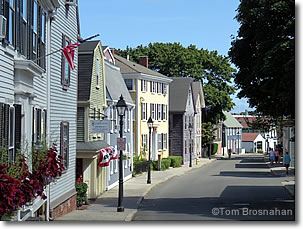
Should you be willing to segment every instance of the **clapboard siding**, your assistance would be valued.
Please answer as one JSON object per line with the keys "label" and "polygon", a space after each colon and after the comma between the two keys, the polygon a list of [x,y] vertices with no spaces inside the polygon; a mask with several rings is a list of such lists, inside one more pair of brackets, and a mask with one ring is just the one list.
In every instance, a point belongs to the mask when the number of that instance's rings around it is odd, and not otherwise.
{"label": "clapboard siding", "polygon": [[7,55],[1,50],[2,46],[0,48],[0,102],[5,102],[5,99],[13,100],[14,98],[14,65],[13,58]]}
{"label": "clapboard siding", "polygon": [[[50,93],[51,102],[50,103],[50,134],[52,139],[57,140],[58,148],[60,150],[60,123],[63,121],[69,121],[69,163],[68,168],[55,184],[51,184],[51,203],[60,200],[68,192],[75,190],[75,175],[76,153],[76,124],[77,102],[77,75],[78,51],[76,48],[75,53],[74,61],[76,68],[73,72],[71,69],[70,84],[67,90],[63,90],[61,83],[61,52],[54,54],[51,61],[50,72],[51,76]],[[62,47],[62,34],[66,35],[70,38],[72,43],[77,42],[77,35],[78,27],[77,29],[76,6],[70,6],[68,12],[64,5],[64,0],[60,0],[60,7],[57,11],[56,18],[52,23],[51,32],[51,52],[58,50]]]}

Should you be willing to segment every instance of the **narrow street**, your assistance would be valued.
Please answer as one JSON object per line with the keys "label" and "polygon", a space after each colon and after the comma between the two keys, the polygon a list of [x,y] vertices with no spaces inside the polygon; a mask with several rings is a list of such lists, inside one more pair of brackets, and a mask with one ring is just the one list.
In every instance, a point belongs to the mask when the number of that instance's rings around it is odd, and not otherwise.
{"label": "narrow street", "polygon": [[219,159],[210,165],[205,166],[187,173],[186,174],[172,179],[163,184],[159,185],[151,190],[142,202],[134,219],[138,221],[141,220],[294,220],[295,210],[294,198],[288,192],[281,184],[286,179],[290,179],[289,177],[273,175],[264,159],[263,155],[246,155],[244,156],[236,156],[231,159]]}

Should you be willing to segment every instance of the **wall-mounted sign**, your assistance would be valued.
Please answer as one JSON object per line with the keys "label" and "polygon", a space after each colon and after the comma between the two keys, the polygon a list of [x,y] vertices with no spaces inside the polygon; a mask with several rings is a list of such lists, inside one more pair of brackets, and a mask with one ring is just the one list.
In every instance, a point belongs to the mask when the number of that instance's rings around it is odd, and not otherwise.
{"label": "wall-mounted sign", "polygon": [[124,151],[126,147],[126,138],[117,138],[117,150],[120,151],[120,150]]}
{"label": "wall-mounted sign", "polygon": [[90,133],[109,133],[110,131],[110,120],[90,120]]}

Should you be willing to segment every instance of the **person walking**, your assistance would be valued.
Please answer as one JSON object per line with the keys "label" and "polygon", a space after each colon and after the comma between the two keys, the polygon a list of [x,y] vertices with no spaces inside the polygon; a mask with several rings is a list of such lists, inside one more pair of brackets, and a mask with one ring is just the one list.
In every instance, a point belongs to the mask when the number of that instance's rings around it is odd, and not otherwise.
{"label": "person walking", "polygon": [[275,158],[275,162],[276,164],[279,163],[279,152],[276,148],[274,156]]}
{"label": "person walking", "polygon": [[284,165],[286,169],[286,175],[288,175],[288,170],[290,163],[291,160],[288,152],[286,152],[284,156]]}
{"label": "person walking", "polygon": [[273,163],[275,155],[275,150],[274,152],[272,148],[270,148],[270,155],[269,156],[271,157],[269,157],[271,165],[273,165]]}

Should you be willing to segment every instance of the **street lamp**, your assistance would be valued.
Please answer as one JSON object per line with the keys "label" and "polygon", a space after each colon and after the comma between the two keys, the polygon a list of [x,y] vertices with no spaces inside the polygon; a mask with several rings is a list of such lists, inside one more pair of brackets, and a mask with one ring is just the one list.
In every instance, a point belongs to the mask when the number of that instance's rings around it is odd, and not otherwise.
{"label": "street lamp", "polygon": [[238,152],[238,156],[239,154],[239,147],[240,143],[239,145],[240,141],[240,131],[237,132],[238,138],[238,145],[237,143],[238,148],[237,146],[238,150],[237,149]]}
{"label": "street lamp", "polygon": [[151,184],[151,167],[150,169],[151,163],[151,132],[153,125],[153,121],[151,117],[150,116],[147,122],[147,123],[149,130],[149,160],[148,173],[147,184]]}
{"label": "street lamp", "polygon": [[223,125],[222,128],[222,141],[223,151],[223,155],[224,157],[224,153],[225,141],[225,129]]}
{"label": "street lamp", "polygon": [[[118,203],[117,212],[124,212],[124,208],[122,204],[123,200],[123,152],[124,151],[120,150],[119,161],[119,192]],[[120,118],[120,138],[123,138],[123,117],[124,117],[127,106],[125,100],[124,100],[122,95],[121,95],[119,100],[116,105],[117,111]]]}
{"label": "street lamp", "polygon": [[193,128],[192,124],[190,121],[188,128],[190,132],[190,158],[189,167],[192,167],[192,137],[191,136]]}

